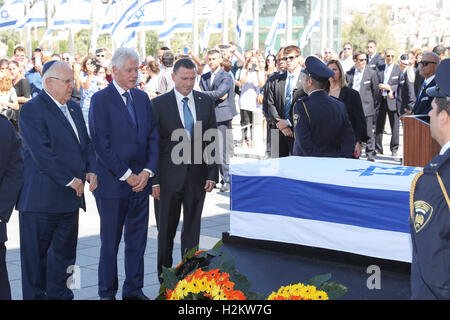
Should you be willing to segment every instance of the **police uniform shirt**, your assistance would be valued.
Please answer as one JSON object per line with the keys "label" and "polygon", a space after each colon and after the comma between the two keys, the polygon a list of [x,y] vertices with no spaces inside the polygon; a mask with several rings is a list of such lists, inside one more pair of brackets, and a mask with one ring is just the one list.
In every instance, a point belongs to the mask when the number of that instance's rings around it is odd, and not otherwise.
{"label": "police uniform shirt", "polygon": [[410,217],[410,228],[413,250],[411,270],[411,299],[450,299],[450,201],[449,197],[450,185],[450,142],[447,142],[442,149],[440,155],[434,158],[415,179],[412,183],[410,205],[411,210]]}

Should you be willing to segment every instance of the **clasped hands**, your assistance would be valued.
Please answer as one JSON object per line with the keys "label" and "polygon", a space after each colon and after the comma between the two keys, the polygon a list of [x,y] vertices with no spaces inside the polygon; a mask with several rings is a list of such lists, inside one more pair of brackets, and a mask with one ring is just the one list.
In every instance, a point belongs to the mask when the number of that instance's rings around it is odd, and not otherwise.
{"label": "clasped hands", "polygon": [[[75,190],[78,197],[82,196],[84,192],[84,181],[78,178],[74,178],[73,182],[68,186]],[[90,185],[89,190],[91,192],[93,192],[97,187],[97,178],[96,174],[92,173],[87,173],[86,176],[86,181],[88,181]]]}
{"label": "clasped hands", "polygon": [[291,128],[288,124],[286,120],[282,119],[277,119],[277,123],[276,125],[277,127],[285,136],[290,137],[294,137],[294,136],[293,132]]}
{"label": "clasped hands", "polygon": [[148,171],[143,170],[143,171],[137,175],[133,173],[126,179],[126,182],[132,187],[132,191],[135,192],[141,192],[147,185],[150,174]]}

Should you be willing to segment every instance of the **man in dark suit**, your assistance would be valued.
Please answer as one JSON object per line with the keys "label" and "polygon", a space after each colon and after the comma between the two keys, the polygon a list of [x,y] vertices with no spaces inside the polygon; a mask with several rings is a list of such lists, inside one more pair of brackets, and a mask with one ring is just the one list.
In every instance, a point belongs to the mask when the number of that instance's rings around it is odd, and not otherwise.
{"label": "man in dark suit", "polygon": [[18,137],[13,126],[4,116],[0,115],[0,136],[2,137],[0,141],[0,166],[0,300],[11,300],[11,293],[6,263],[6,248],[5,243],[7,240],[7,224],[10,218],[20,190],[23,180],[23,161],[20,152],[21,142]]}
{"label": "man in dark suit", "polygon": [[234,81],[231,75],[220,67],[221,60],[220,52],[216,50],[210,50],[207,55],[208,59],[208,64],[211,70],[211,71],[202,75],[200,81],[200,87],[203,92],[215,101],[215,110],[217,125],[221,138],[222,143],[221,150],[222,160],[219,168],[220,170],[222,185],[220,191],[223,192],[229,191],[229,160],[232,150],[233,138],[231,128],[231,124],[234,114]]}
{"label": "man in dark suit", "polygon": [[287,71],[273,76],[271,80],[271,84],[267,89],[267,111],[270,121],[276,124],[276,128],[279,132],[278,149],[275,141],[272,140],[272,146],[271,151],[272,157],[286,157],[292,155],[294,142],[293,111],[293,106],[297,100],[306,95],[303,89],[301,73],[301,50],[296,46],[287,46],[283,52],[284,56],[282,59],[286,61]]}
{"label": "man in dark suit", "polygon": [[181,233],[181,251],[182,255],[199,244],[201,216],[206,193],[212,191],[218,179],[218,169],[216,163],[222,161],[219,156],[213,162],[211,158],[204,158],[204,153],[208,152],[207,145],[203,140],[209,132],[214,136],[217,147],[220,133],[217,132],[216,115],[214,102],[208,95],[192,90],[195,84],[196,72],[195,64],[189,59],[181,59],[176,62],[173,71],[173,79],[175,83],[175,89],[152,100],[154,107],[154,113],[159,128],[160,146],[159,166],[156,177],[153,181],[153,196],[160,201],[159,227],[158,234],[158,275],[161,275],[162,267],[172,267],[172,260],[173,242],[180,217],[181,206],[183,206],[183,227]]}
{"label": "man in dark suit", "polygon": [[367,60],[368,58],[367,64],[369,68],[375,71],[383,65],[385,64],[385,59],[383,59],[380,55],[377,50],[377,44],[375,40],[369,40],[367,46]]}
{"label": "man in dark suit", "polygon": [[334,157],[351,158],[353,154],[355,143],[355,136],[344,103],[338,99],[329,95],[324,89],[328,83],[328,79],[334,76],[334,72],[327,67],[324,63],[314,56],[307,57],[305,64],[306,68],[302,72],[306,74],[303,84],[304,90],[309,96],[301,98],[294,106],[294,121],[295,139],[293,156],[298,156],[321,157]]}
{"label": "man in dark suit", "polygon": [[380,108],[376,120],[376,138],[375,147],[378,153],[383,154],[383,134],[386,121],[386,116],[388,116],[389,121],[392,134],[390,144],[390,149],[393,157],[397,156],[399,145],[399,132],[400,120],[399,122],[400,110],[397,108],[396,95],[400,79],[402,73],[399,66],[394,63],[395,55],[395,51],[392,49],[386,49],[385,54],[385,64],[381,66],[377,69],[378,75],[380,81],[379,88],[382,93],[378,96]]}
{"label": "man in dark suit", "polygon": [[22,107],[19,123],[23,144],[22,154],[24,161],[24,183],[18,201],[17,208],[19,212],[22,278],[23,299],[33,299],[73,299],[73,294],[67,285],[67,280],[70,275],[66,270],[75,263],[78,232],[78,221],[79,207],[85,210],[84,191],[84,180],[90,181],[90,191],[94,190],[97,184],[93,166],[94,155],[80,107],[70,99],[74,85],[73,70],[64,62],[52,61],[45,64],[43,68],[43,90]]}
{"label": "man in dark suit", "polygon": [[360,93],[362,103],[366,120],[367,134],[368,138],[366,145],[366,152],[367,160],[374,161],[375,145],[375,139],[373,130],[374,128],[374,118],[376,114],[376,110],[378,109],[379,80],[377,74],[367,66],[367,55],[362,52],[356,52],[354,56],[355,62],[355,67],[350,70],[346,75],[346,79],[349,86]]}
{"label": "man in dark suit", "polygon": [[111,62],[114,79],[109,86],[93,95],[89,115],[89,126],[97,159],[96,163],[99,185],[95,195],[100,216],[100,235],[101,243],[99,267],[99,297],[104,300],[114,300],[118,289],[117,260],[118,248],[124,228],[125,251],[125,271],[126,277],[123,285],[122,296],[123,300],[145,300],[149,299],[142,292],[144,272],[144,256],[147,239],[149,212],[149,195],[151,191],[151,184],[147,182],[156,173],[158,157],[158,136],[157,125],[152,112],[152,105],[146,93],[135,88],[138,75],[139,58],[136,52],[127,48],[118,48],[114,54]]}
{"label": "man in dark suit", "polygon": [[421,115],[421,119],[425,121],[429,122],[429,118],[428,113],[431,109],[431,105],[432,99],[427,93],[427,89],[436,86],[435,78],[435,74],[440,62],[440,59],[438,55],[432,52],[424,52],[423,55],[422,60],[419,64],[419,71],[421,76],[425,79],[418,93],[415,105],[413,109],[413,114],[417,115]]}
{"label": "man in dark suit", "polygon": [[399,60],[399,67],[402,72],[400,76],[399,83],[397,90],[396,97],[397,109],[400,110],[400,115],[407,113],[411,113],[413,108],[415,104],[416,98],[414,90],[414,81],[410,81],[408,75],[409,62],[409,58],[408,54],[402,54]]}

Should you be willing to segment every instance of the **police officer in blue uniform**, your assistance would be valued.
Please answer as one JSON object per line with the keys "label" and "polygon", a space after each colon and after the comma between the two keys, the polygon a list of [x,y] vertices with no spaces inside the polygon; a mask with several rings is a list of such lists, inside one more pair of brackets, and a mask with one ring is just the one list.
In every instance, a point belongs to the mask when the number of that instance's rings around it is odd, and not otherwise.
{"label": "police officer in blue uniform", "polygon": [[413,249],[411,272],[411,299],[450,299],[450,163],[450,58],[442,62],[436,73],[436,86],[427,90],[427,94],[434,98],[431,111],[429,112],[431,133],[433,137],[442,147],[440,154],[433,159],[415,179],[412,184],[411,193],[411,203],[410,226]]}
{"label": "police officer in blue uniform", "polygon": [[353,154],[355,143],[355,137],[344,103],[337,99],[328,95],[325,89],[330,77],[334,76],[334,72],[327,67],[324,63],[314,56],[309,56],[305,62],[306,68],[302,70],[305,78],[303,82],[304,90],[308,95],[298,100],[294,107],[294,128],[295,138],[293,156],[299,156],[322,157],[340,157],[351,158]]}

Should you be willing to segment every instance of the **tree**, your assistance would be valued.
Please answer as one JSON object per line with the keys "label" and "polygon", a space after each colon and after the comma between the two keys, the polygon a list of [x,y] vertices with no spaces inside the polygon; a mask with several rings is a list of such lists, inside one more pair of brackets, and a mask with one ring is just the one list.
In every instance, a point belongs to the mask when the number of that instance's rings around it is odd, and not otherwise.
{"label": "tree", "polygon": [[388,48],[393,48],[395,49],[399,47],[397,43],[394,40],[391,33],[389,25],[390,19],[390,10],[388,6],[384,5],[379,5],[371,10],[371,11],[366,17],[361,13],[356,14],[350,24],[343,25],[342,30],[342,37],[343,43],[352,43],[354,51],[366,51],[367,42],[370,40],[376,40],[378,51],[383,51]]}

